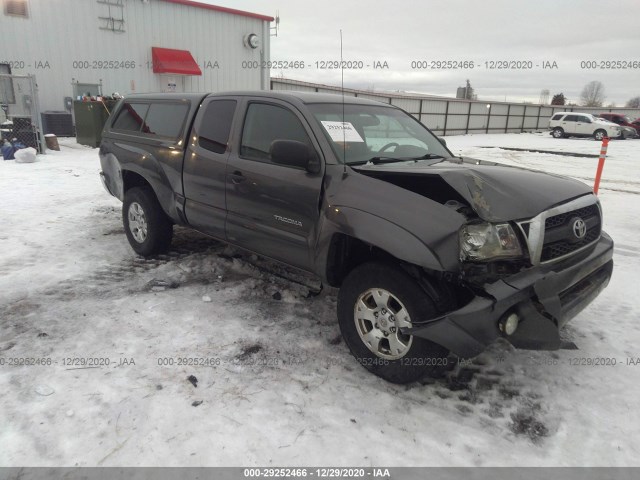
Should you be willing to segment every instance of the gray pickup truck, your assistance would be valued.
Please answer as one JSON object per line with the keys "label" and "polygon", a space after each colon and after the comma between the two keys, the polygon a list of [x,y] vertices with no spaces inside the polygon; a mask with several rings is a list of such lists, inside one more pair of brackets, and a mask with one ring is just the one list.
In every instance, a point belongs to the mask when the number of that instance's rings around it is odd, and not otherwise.
{"label": "gray pickup truck", "polygon": [[339,288],[337,314],[342,335],[351,352],[365,368],[390,382],[413,382],[443,363],[450,353],[466,359],[477,355],[501,336],[520,349],[560,349],[560,328],[606,288],[612,273],[613,240],[603,231],[601,206],[589,187],[578,181],[544,173],[456,157],[447,149],[446,144],[406,112],[393,106],[359,98],[307,93],[235,92],[220,94],[179,94],[133,95],[120,102],[104,128],[100,150],[103,183],[108,192],[123,202],[123,223],[128,240],[138,255],[149,256],[170,249],[173,224],[187,226],[220,240],[317,275],[324,284]]}

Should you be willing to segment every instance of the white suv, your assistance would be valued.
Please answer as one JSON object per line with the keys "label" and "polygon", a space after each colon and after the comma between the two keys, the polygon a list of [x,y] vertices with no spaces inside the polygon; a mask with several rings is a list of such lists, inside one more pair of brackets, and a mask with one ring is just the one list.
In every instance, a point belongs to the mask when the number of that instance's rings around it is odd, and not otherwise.
{"label": "white suv", "polygon": [[576,136],[587,137],[592,136],[597,140],[601,140],[606,136],[613,138],[620,137],[622,132],[620,127],[613,123],[586,113],[566,112],[560,112],[553,115],[549,122],[549,127],[554,138],[563,138],[571,136]]}

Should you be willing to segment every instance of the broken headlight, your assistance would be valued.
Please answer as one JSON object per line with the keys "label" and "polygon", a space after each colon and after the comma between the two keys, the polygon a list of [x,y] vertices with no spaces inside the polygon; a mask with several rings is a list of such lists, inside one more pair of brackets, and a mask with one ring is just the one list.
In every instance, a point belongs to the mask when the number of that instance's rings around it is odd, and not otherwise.
{"label": "broken headlight", "polygon": [[460,231],[460,259],[463,261],[481,261],[509,257],[517,257],[522,255],[522,249],[519,241],[511,225],[507,223],[500,224],[482,223],[477,224],[469,224],[462,227]]}

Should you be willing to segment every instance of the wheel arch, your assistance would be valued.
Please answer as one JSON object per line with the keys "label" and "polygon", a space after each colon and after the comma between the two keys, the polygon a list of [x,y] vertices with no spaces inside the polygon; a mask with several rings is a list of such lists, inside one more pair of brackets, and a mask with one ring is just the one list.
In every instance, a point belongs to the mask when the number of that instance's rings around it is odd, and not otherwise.
{"label": "wheel arch", "polygon": [[140,174],[131,170],[122,170],[122,194],[126,193],[130,189],[136,187],[148,187],[152,189],[151,183]]}
{"label": "wheel arch", "polygon": [[[348,207],[333,207],[326,210],[320,223],[319,239],[316,246],[315,270],[329,285],[339,286],[346,274],[356,266],[368,260],[383,260],[401,262],[412,264],[432,272],[450,272],[459,270],[457,242],[458,231],[449,231],[450,226],[442,226],[435,223],[429,233],[430,239],[423,240],[413,233],[389,220],[364,211]],[[429,243],[434,243],[434,249]]]}
{"label": "wheel arch", "polygon": [[352,237],[343,233],[335,233],[332,237],[327,258],[327,281],[330,286],[340,288],[343,281],[349,273],[359,266],[371,262],[384,263],[401,268],[412,277],[420,287],[435,303],[440,312],[448,311],[456,305],[467,303],[470,299],[468,290],[454,284],[450,273],[424,267],[397,257],[382,248],[368,243],[358,238]]}
{"label": "wheel arch", "polygon": [[438,227],[436,223],[431,234],[437,239],[440,250],[436,250],[414,234],[389,220],[363,211],[347,207],[331,208],[321,223],[319,240],[316,250],[316,270],[330,286],[339,286],[342,280],[351,269],[367,260],[382,260],[404,262],[435,272],[456,271],[459,267],[457,256],[457,231],[437,232]]}
{"label": "wheel arch", "polygon": [[124,168],[120,170],[121,178],[121,200],[123,200],[126,192],[132,188],[137,187],[147,188],[151,190],[157,199],[164,213],[175,223],[183,223],[176,207],[176,199],[173,191],[164,184],[150,179],[142,173],[132,169]]}

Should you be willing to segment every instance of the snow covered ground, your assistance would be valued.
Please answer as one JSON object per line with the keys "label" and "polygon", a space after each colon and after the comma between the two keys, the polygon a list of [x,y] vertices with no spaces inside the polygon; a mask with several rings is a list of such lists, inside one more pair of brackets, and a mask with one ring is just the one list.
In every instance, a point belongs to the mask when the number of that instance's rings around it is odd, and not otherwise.
{"label": "snow covered ground", "polygon": [[[640,363],[640,343],[638,271],[639,267],[640,139],[611,143],[600,193],[605,215],[605,227],[616,242],[614,277],[607,290],[566,328],[566,336],[580,349],[549,352],[517,351],[499,342],[469,365],[458,365],[438,379],[408,386],[391,385],[368,373],[354,361],[340,337],[335,315],[335,291],[309,296],[310,280],[186,230],[178,230],[171,254],[151,260],[138,259],[128,246],[121,223],[119,202],[106,194],[99,183],[97,152],[63,139],[61,152],[51,152],[33,164],[0,163],[0,466],[205,466],[236,465],[539,466],[640,466]],[[509,150],[500,147],[598,154],[600,145],[593,140],[555,139],[546,134],[447,136],[449,147],[457,154],[569,175],[591,184],[598,159]],[[578,366],[575,358],[612,358],[616,366]],[[97,359],[98,369],[76,364],[74,359]],[[39,360],[37,365],[9,365],[23,358]],[[191,358],[209,365],[189,365]]]}

